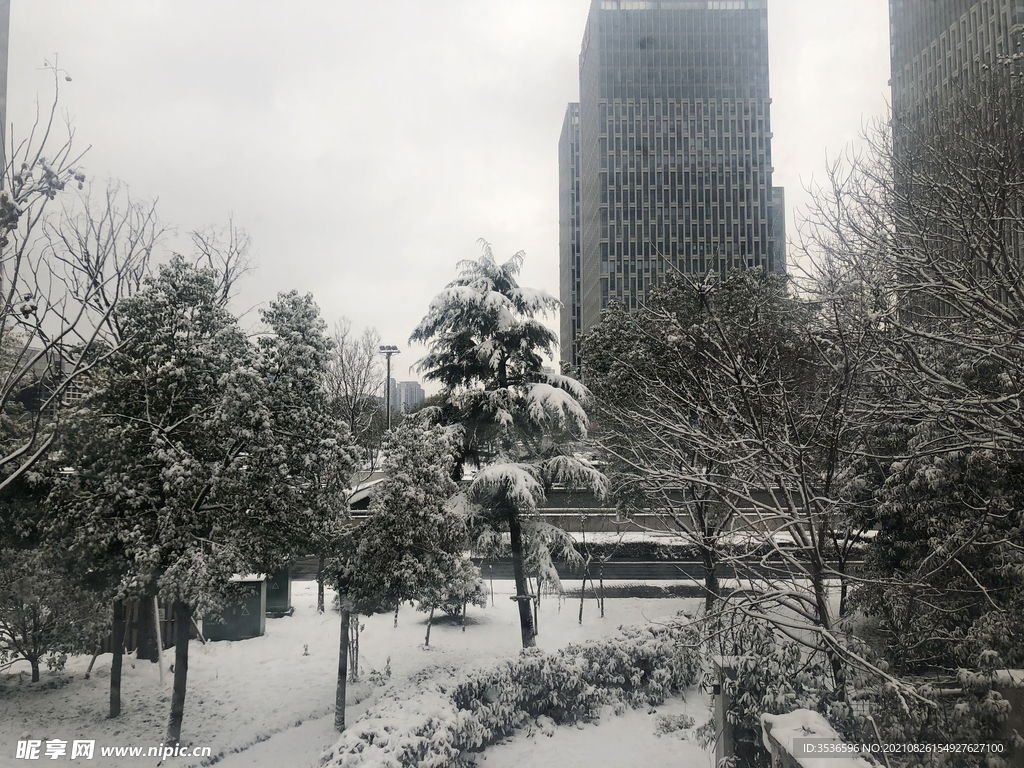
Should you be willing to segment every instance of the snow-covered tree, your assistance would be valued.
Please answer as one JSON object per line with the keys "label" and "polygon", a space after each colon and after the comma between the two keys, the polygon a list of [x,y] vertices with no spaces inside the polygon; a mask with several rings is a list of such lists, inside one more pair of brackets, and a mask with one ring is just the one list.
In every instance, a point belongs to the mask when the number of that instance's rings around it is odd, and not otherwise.
{"label": "snow-covered tree", "polygon": [[312,542],[315,530],[329,530],[340,509],[335,505],[352,464],[344,428],[324,411],[315,389],[322,379],[327,345],[315,307],[309,297],[283,296],[263,314],[275,334],[253,345],[224,306],[216,271],[195,268],[178,256],[118,306],[119,321],[132,333],[95,374],[92,391],[71,420],[60,460],[74,469],[60,478],[50,500],[63,513],[53,522],[54,532],[85,563],[105,572],[115,598],[128,599],[155,592],[172,603],[178,631],[174,689],[167,742],[176,743],[180,735],[186,681],[189,627],[194,613],[205,613],[221,605],[232,574],[266,570]]}
{"label": "snow-covered tree", "polygon": [[385,441],[384,478],[374,491],[367,518],[350,540],[351,551],[344,562],[344,571],[348,584],[344,594],[354,611],[365,614],[396,610],[402,603],[420,600],[429,589],[439,590],[455,575],[467,546],[466,519],[449,502],[458,489],[451,477],[456,446],[444,428],[410,420],[402,423]]}
{"label": "snow-covered tree", "polygon": [[29,549],[0,549],[0,664],[20,658],[30,663],[33,683],[40,680],[40,663],[45,660],[50,668],[61,669],[67,654],[84,652],[108,626],[107,613],[98,593],[66,582],[61,562],[50,549],[37,547]]}
{"label": "snow-covered tree", "polygon": [[[523,644],[525,648],[535,644],[535,630],[524,563],[527,550],[542,544],[536,531],[545,527],[534,514],[546,488],[556,483],[592,488],[601,495],[608,489],[604,477],[584,460],[567,455],[566,443],[557,439],[562,436],[584,437],[589,423],[583,406],[590,393],[575,379],[542,371],[543,356],[554,351],[556,336],[538,319],[558,307],[558,301],[542,291],[520,286],[517,279],[525,256],[520,252],[501,265],[496,261],[488,243],[482,242],[483,253],[478,259],[459,262],[459,276],[433,299],[426,315],[411,336],[411,341],[428,344],[428,352],[417,364],[425,379],[441,383],[446,404],[430,411],[445,424],[458,427],[461,444],[455,472],[460,479],[467,461],[480,467],[466,491],[467,499],[477,507],[471,524],[481,530],[507,530],[510,538]],[[575,552],[566,537],[559,537],[566,551]]]}
{"label": "snow-covered tree", "polygon": [[250,551],[250,557],[261,559],[264,569],[273,563],[284,564],[302,555],[332,553],[345,530],[344,521],[347,516],[347,491],[359,457],[346,421],[331,401],[327,380],[334,343],[311,295],[294,292],[280,294],[260,315],[271,331],[257,340],[257,372],[265,388],[263,405],[268,416],[265,432],[249,442],[246,450],[250,482],[263,478],[251,488],[247,519],[260,533],[256,548]]}
{"label": "snow-covered tree", "polygon": [[[806,644],[829,657],[837,690],[842,694],[848,664],[857,660],[842,631],[825,582],[845,575],[833,565],[838,548],[847,546],[861,520],[856,470],[861,436],[855,408],[870,357],[871,322],[856,322],[854,312],[837,297],[812,304],[789,295],[784,281],[758,269],[699,279],[678,278],[653,294],[649,305],[633,316],[612,312],[583,345],[584,373],[600,400],[600,443],[611,459],[627,494],[644,497],[704,553],[709,604],[718,587],[714,572],[724,534],[739,535],[762,548],[773,565],[751,571],[742,559],[731,557],[728,562],[751,580],[751,588],[731,597],[723,610],[791,623]],[[841,322],[830,322],[831,312],[838,312]]]}
{"label": "snow-covered tree", "polygon": [[451,617],[461,617],[464,633],[466,614],[469,604],[485,608],[489,592],[482,579],[480,570],[468,557],[452,561],[452,568],[446,582],[436,581],[426,584],[416,610],[428,613],[428,620],[424,646],[429,646],[432,623],[435,612],[439,609]]}
{"label": "snow-covered tree", "polygon": [[872,366],[874,389],[859,403],[859,416],[873,438],[862,460],[876,469],[875,493],[880,530],[871,550],[874,578],[860,591],[859,604],[877,622],[892,658],[905,667],[972,665],[987,651],[997,652],[1009,664],[1024,657],[1019,618],[1024,590],[1022,506],[1018,490],[1024,445],[1024,408],[1020,383],[1024,376],[1024,145],[1024,83],[1020,56],[1013,56],[958,82],[947,99],[931,103],[915,115],[894,117],[869,133],[865,150],[832,166],[825,188],[816,191],[804,247],[818,270],[840,274],[875,317],[881,343]]}

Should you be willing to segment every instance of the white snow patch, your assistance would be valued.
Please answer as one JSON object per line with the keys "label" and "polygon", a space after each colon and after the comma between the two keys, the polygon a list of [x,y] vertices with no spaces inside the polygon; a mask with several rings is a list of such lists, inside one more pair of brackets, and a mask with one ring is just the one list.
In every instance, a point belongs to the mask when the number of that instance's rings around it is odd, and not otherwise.
{"label": "white snow patch", "polygon": [[[670,699],[649,713],[646,709],[627,710],[617,717],[606,707],[598,724],[584,724],[551,728],[539,722],[535,730],[526,729],[505,742],[489,748],[476,758],[477,768],[522,768],[526,766],[557,766],[561,768],[619,768],[642,765],[646,768],[680,768],[684,766],[711,766],[714,759],[697,744],[693,731],[708,719],[708,698],[690,693],[686,700],[679,698]],[[695,727],[676,734],[658,735],[656,719],[660,715],[674,715],[687,714],[695,719]]]}

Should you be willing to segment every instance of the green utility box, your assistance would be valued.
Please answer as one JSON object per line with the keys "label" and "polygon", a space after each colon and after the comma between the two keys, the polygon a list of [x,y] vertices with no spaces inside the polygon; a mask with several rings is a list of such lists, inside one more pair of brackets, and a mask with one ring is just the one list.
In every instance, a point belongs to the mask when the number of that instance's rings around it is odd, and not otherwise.
{"label": "green utility box", "polygon": [[290,588],[291,583],[289,566],[277,571],[270,576],[267,583],[266,613],[268,617],[279,618],[293,613]]}
{"label": "green utility box", "polygon": [[265,621],[267,605],[267,584],[265,575],[250,575],[232,578],[232,582],[240,584],[242,595],[240,601],[227,607],[219,616],[215,615],[204,620],[204,634],[207,640],[241,640],[265,635]]}

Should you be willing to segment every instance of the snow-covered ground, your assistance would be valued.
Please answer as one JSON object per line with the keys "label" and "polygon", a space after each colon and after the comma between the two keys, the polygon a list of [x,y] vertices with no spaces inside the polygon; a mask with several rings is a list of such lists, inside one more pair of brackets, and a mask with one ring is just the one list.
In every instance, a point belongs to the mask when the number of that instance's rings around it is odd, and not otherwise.
{"label": "snow-covered ground", "polygon": [[[182,733],[183,743],[193,747],[210,747],[213,759],[167,757],[162,765],[184,767],[215,762],[224,768],[248,766],[317,766],[322,751],[334,742],[333,717],[340,621],[337,613],[316,614],[314,582],[293,582],[294,616],[267,620],[266,636],[249,640],[190,645],[188,689]],[[162,683],[157,665],[126,658],[122,683],[122,714],[117,720],[107,720],[110,655],[100,657],[89,680],[83,679],[89,658],[70,658],[63,674],[44,673],[40,684],[30,684],[27,664],[18,664],[0,677],[0,766],[26,766],[35,762],[16,758],[18,740],[35,739],[43,742],[40,758],[48,764],[107,767],[158,765],[155,757],[102,757],[101,747],[154,747],[162,744],[169,712],[172,674],[165,668]],[[391,679],[383,688],[361,683],[349,686],[349,723],[372,706],[381,692],[434,670],[469,669],[516,657],[520,649],[518,616],[510,600],[512,582],[495,581],[494,607],[470,608],[466,631],[449,622],[435,620],[429,648],[423,648],[426,615],[404,607],[395,629],[390,615],[367,617],[361,637],[360,671],[364,680],[372,670],[383,670],[390,657]],[[570,761],[583,759],[590,768],[628,764],[668,765],[665,755],[674,755],[672,766],[709,765],[704,752],[678,735],[656,737],[654,716],[642,710],[604,718],[598,727],[556,729],[554,736],[521,734],[477,757],[479,766],[578,764]],[[604,620],[593,598],[585,600],[583,624],[578,624],[579,601],[549,597],[541,602],[538,645],[546,650],[614,634],[619,625],[661,620],[683,609],[695,609],[701,600],[628,598],[607,600]],[[48,760],[44,751],[47,740],[66,740],[69,754],[74,740],[96,740],[95,757]],[[691,691],[686,702],[668,702],[659,712],[688,712],[700,726],[708,717],[709,698]],[[618,743],[632,745],[625,760]],[[173,651],[167,651],[165,666],[173,660]]]}
{"label": "snow-covered ground", "polygon": [[[707,697],[691,695],[686,700],[672,699],[651,713],[644,709],[628,710],[623,714],[603,716],[599,725],[583,725],[575,727],[563,727],[518,734],[505,742],[492,746],[472,760],[478,768],[545,768],[549,766],[561,768],[624,768],[630,766],[643,766],[647,768],[712,768],[714,754],[704,751],[697,743],[693,732],[709,718]],[[695,720],[693,728],[659,735],[657,731],[657,718],[662,715],[674,715],[687,714]]]}

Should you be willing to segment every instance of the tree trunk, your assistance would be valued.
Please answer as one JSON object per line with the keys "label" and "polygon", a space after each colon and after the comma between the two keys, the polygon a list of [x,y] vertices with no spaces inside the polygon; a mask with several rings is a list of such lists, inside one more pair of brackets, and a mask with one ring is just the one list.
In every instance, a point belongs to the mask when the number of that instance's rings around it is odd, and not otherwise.
{"label": "tree trunk", "polygon": [[125,620],[125,608],[123,600],[116,600],[113,606],[112,639],[112,659],[109,702],[109,718],[117,718],[121,712],[120,692],[124,641],[126,625]]}
{"label": "tree trunk", "polygon": [[578,623],[582,625],[584,606],[586,581],[589,571],[589,562],[584,565],[583,575],[582,575],[579,613],[578,618]]}
{"label": "tree trunk", "polygon": [[466,614],[468,602],[464,602],[462,607],[461,624],[462,632],[465,633],[466,621]]}
{"label": "tree trunk", "polygon": [[173,608],[177,631],[175,641],[175,662],[170,719],[166,744],[171,747],[179,745],[183,716],[186,691],[188,666],[188,646],[190,634],[191,608],[185,603],[181,601],[174,601]]}
{"label": "tree trunk", "polygon": [[720,596],[720,586],[716,571],[716,564],[713,550],[709,547],[702,547],[702,556],[704,575],[705,593],[705,608],[707,612],[711,611]]}
{"label": "tree trunk", "polygon": [[156,644],[159,640],[153,636],[154,628],[153,603],[153,595],[141,597],[137,603],[138,609],[136,627],[137,644],[136,649],[136,658],[140,660],[148,660],[156,664],[159,658]]}
{"label": "tree trunk", "polygon": [[359,658],[360,618],[358,614],[351,614],[350,619],[350,640],[349,645],[350,667],[350,678],[352,682],[357,682],[359,678],[359,671],[358,664]]}
{"label": "tree trunk", "polygon": [[163,640],[160,623],[158,598],[154,596],[152,600],[152,609],[153,629],[156,640],[157,660],[159,671],[159,678],[162,686],[164,682],[163,653]]}
{"label": "tree trunk", "polygon": [[[812,552],[810,565],[811,571],[811,582],[817,610],[817,622],[819,626],[828,631],[833,630],[828,605],[828,599],[824,573],[825,569],[823,560],[817,551]],[[846,697],[845,685],[846,679],[846,673],[840,658],[831,647],[825,647],[825,654],[830,664],[833,675],[834,688],[836,697],[839,701],[844,701]]]}
{"label": "tree trunk", "polygon": [[848,583],[846,573],[846,557],[840,557],[837,562],[837,570],[839,574],[840,582],[840,599],[838,613],[840,618],[844,617],[847,611]]}
{"label": "tree trunk", "polygon": [[600,616],[603,620],[605,616],[605,601],[603,577],[603,560],[599,564],[599,590]]}
{"label": "tree trunk", "polygon": [[40,682],[40,670],[39,661],[38,657],[34,657],[29,660],[31,667],[31,682]]}
{"label": "tree trunk", "polygon": [[395,607],[393,627],[397,629],[398,623],[398,619],[401,602]]}
{"label": "tree trunk", "polygon": [[345,720],[348,652],[350,613],[346,607],[344,596],[341,596],[341,626],[336,696],[335,729],[340,732],[344,731],[346,726]]}
{"label": "tree trunk", "polygon": [[96,660],[100,654],[100,650],[97,648],[93,653],[93,654],[84,676],[85,679],[90,679],[92,670],[94,666]]}
{"label": "tree trunk", "polygon": [[321,556],[318,561],[317,584],[318,582],[317,609],[318,613],[323,614],[325,610],[324,589],[324,577],[325,557]]}
{"label": "tree trunk", "polygon": [[522,541],[522,532],[518,511],[506,500],[508,525],[509,525],[514,574],[517,594],[514,598],[518,604],[520,619],[522,642],[524,648],[536,646],[533,619],[524,571]]}
{"label": "tree trunk", "polygon": [[536,582],[536,593],[532,601],[533,605],[533,622],[534,634],[535,636],[539,635],[539,614],[540,588],[539,577]]}
{"label": "tree trunk", "polygon": [[430,632],[431,632],[432,620],[435,610],[432,606],[428,618],[428,622],[426,635],[425,640],[425,646],[429,648]]}

